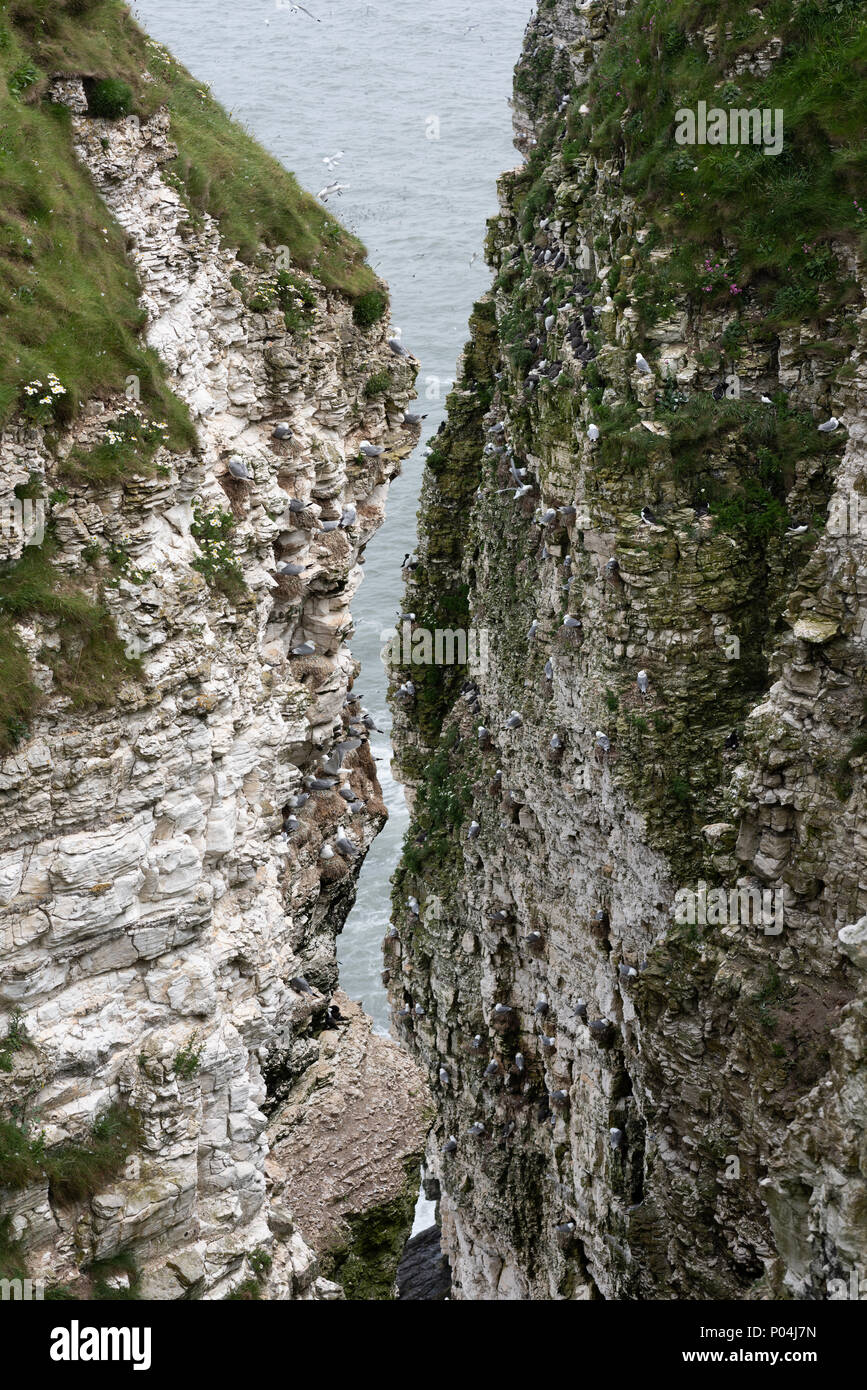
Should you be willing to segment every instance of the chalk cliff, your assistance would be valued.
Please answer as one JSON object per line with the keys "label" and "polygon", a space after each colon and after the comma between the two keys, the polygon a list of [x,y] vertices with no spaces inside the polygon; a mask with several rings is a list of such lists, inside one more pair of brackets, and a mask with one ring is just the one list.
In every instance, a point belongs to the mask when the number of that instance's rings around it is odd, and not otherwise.
{"label": "chalk cliff", "polygon": [[[86,1298],[119,1286],[145,1298],[340,1298],[342,1286],[322,1276],[351,1264],[357,1228],[377,1274],[363,1292],[387,1298],[411,1219],[425,1130],[424,1083],[414,1064],[336,994],[335,939],[353,902],[358,869],[386,814],[354,684],[351,602],[362,577],[365,546],[382,521],[388,484],[417,438],[402,416],[414,392],[415,363],[387,348],[386,295],[327,214],[321,257],[265,240],[244,257],[217,216],[193,204],[178,168],[181,115],[160,99],[97,115],[112,70],[61,62],[51,48],[25,74],[26,116],[63,130],[62,178],[90,183],[106,225],[96,235],[121,243],[118,273],[135,283],[142,368],[66,404],[73,391],[65,369],[27,379],[6,418],[0,455],[0,503],[45,529],[7,528],[2,578],[4,721],[0,786],[0,1245],[4,1275],[20,1271]],[[358,1172],[354,1154],[332,1142],[349,1095],[356,1107],[379,1106],[378,1171]],[[188,81],[166,53],[143,39],[120,6],[108,7],[134,62],[143,51],[143,91]],[[295,1165],[286,1131],[301,1124],[323,1167]],[[109,327],[89,345],[92,358],[122,356]],[[305,1211],[318,1212],[310,1244],[293,1216],[303,1183]],[[227,141],[230,125],[203,90],[195,99]],[[337,255],[359,279],[356,294],[334,286]],[[66,332],[77,333],[81,299],[70,304]],[[338,1214],[328,1204],[329,1182],[345,1194]],[[25,26],[7,33],[7,46],[29,42]],[[158,390],[174,415],[164,420],[151,399]],[[75,18],[77,43],[91,19]]]}
{"label": "chalk cliff", "polygon": [[[541,0],[515,75],[515,124],[522,165],[504,175],[487,242],[494,286],[477,308],[445,429],[432,441],[420,512],[420,546],[404,599],[417,628],[476,631],[481,658],[467,666],[395,665],[396,762],[414,811],[394,894],[395,936],[384,941],[396,1030],[430,1075],[440,1113],[428,1147],[428,1191],[437,1197],[455,1298],[509,1299],[846,1297],[867,1271],[865,1160],[865,643],[867,620],[865,247],[851,132],[863,126],[863,103],[829,76],[855,67],[863,22],[856,5],[774,5]],[[756,145],[694,148],[675,142],[675,109],[706,107],[783,110],[786,140],[778,156]],[[835,56],[822,72],[808,57],[819,41]],[[765,918],[745,920],[750,902],[765,903]]]}

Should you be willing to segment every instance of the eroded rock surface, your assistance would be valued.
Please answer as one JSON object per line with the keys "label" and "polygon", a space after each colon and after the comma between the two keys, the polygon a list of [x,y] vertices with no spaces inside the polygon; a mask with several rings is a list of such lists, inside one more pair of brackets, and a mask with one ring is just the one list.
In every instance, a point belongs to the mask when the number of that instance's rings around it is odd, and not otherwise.
{"label": "eroded rock surface", "polygon": [[[711,59],[732,33],[671,34],[647,6],[545,0],[530,27],[516,83],[516,140],[528,163],[501,180],[501,210],[488,229],[495,288],[478,307],[446,428],[433,442],[423,493],[419,555],[404,604],[426,626],[480,631],[482,657],[460,671],[414,665],[415,698],[395,693],[397,764],[414,813],[395,894],[397,938],[384,941],[396,1027],[430,1074],[440,1117],[427,1152],[456,1299],[829,1298],[865,1274],[864,865],[864,723],[867,562],[865,528],[841,522],[865,494],[865,270],[853,237],[832,241],[815,313],[792,325],[761,302],[759,285],[718,294],[697,250],[693,291],[668,268],[681,249],[624,183],[623,130],[642,129],[638,106],[612,113],[616,51],[607,49],[605,76],[588,89],[608,37],[629,57],[653,30],[621,31],[631,12],[658,22],[661,68],[693,42]],[[779,36],[755,34],[730,72],[766,74],[784,51]],[[679,910],[688,894],[699,915],[703,891],[725,890],[725,911],[690,921]],[[739,917],[742,891],[769,905],[766,919]],[[817,430],[834,413],[846,430]]]}
{"label": "eroded rock surface", "polygon": [[[63,465],[104,441],[138,396],[88,401],[74,424],[52,439],[30,424],[5,432],[2,445],[3,494],[35,478],[52,498],[49,521],[58,569],[105,602],[129,656],[139,659],[110,708],[74,707],[51,657],[62,636],[50,614],[18,625],[44,700],[20,746],[0,766],[0,1018],[23,1039],[1,1077],[5,1102],[32,1137],[87,1146],[92,1121],[110,1105],[131,1108],[142,1128],[120,1179],[71,1202],[40,1180],[0,1196],[34,1278],[70,1284],[92,1260],[133,1262],[146,1297],[220,1297],[254,1284],[269,1297],[338,1297],[293,1218],[304,1173],[285,1176],[269,1153],[266,1113],[329,1053],[332,1035],[322,1030],[337,982],[335,939],[352,904],[359,864],[386,816],[360,705],[352,695],[351,600],[361,579],[364,547],[382,521],[388,483],[416,440],[402,413],[414,393],[415,364],[388,351],[386,323],[359,329],[349,303],[300,271],[299,326],[255,291],[275,273],[241,264],[208,215],[193,221],[164,171],[173,152],[164,111],[146,121],[90,119],[81,82],[64,77],[52,91],[71,110],[76,151],[126,235],[147,321],[144,332],[196,423],[197,447],[186,456],[158,447],[150,471],[100,486]],[[405,1195],[404,1159],[419,1150],[424,1088],[417,1079],[381,1149],[390,1166],[366,1192],[364,1169],[352,1190],[361,1205]],[[352,1075],[354,1104],[378,1103],[414,1069],[386,1044],[368,1039],[379,1069]],[[391,387],[371,400],[364,384],[387,367]],[[363,1018],[352,1009],[351,1035],[366,1036]],[[208,548],[210,525],[226,541],[223,551]],[[13,536],[6,559],[23,554]]]}

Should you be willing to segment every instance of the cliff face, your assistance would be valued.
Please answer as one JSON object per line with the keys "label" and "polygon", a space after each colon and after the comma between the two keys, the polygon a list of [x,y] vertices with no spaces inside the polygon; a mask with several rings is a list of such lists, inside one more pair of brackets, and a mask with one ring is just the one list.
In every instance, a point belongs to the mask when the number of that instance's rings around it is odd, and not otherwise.
{"label": "cliff face", "polygon": [[[402,413],[414,393],[414,363],[388,349],[381,291],[354,302],[281,245],[242,260],[216,220],[184,198],[166,106],[131,116],[95,117],[92,86],[66,69],[46,73],[40,104],[69,129],[69,180],[84,170],[104,204],[105,238],[125,238],[128,277],[138,279],[143,361],[189,413],[184,446],[147,404],[152,382],[130,372],[125,390],[83,394],[76,414],[54,411],[47,376],[21,397],[40,404],[8,418],[2,444],[2,502],[23,498],[45,510],[45,537],[4,534],[4,662],[17,661],[17,685],[3,668],[7,702],[29,687],[28,701],[6,717],[0,780],[0,1248],[5,1274],[25,1266],[33,1277],[96,1297],[103,1283],[132,1287],[141,1297],[340,1297],[340,1286],[320,1276],[317,1255],[352,1257],[350,1218],[383,1228],[367,1244],[382,1261],[375,1296],[387,1296],[413,1210],[413,1162],[424,1142],[424,1082],[411,1061],[370,1031],[361,1010],[331,1007],[338,979],[334,943],[353,901],[358,868],[385,815],[348,646],[365,545],[382,521],[388,483],[415,442]],[[350,1091],[355,1105],[381,1107],[378,1155],[392,1166],[364,1180],[350,1151],[306,1169],[294,1162],[286,1130],[307,1121],[306,1142],[322,1149]],[[328,1208],[308,1242],[293,1220],[296,1199],[313,1213],[335,1183],[350,1190],[338,1217]],[[116,347],[108,335],[89,344],[95,358]]]}
{"label": "cliff face", "polygon": [[[464,667],[396,666],[396,760],[414,811],[395,891],[395,937],[385,942],[396,1025],[437,1089],[439,1118],[427,1155],[457,1298],[839,1298],[867,1268],[864,1126],[865,604],[865,347],[863,230],[850,137],[864,123],[863,103],[806,64],[813,43],[828,44],[838,70],[857,69],[865,35],[857,6],[778,5],[767,19],[747,4],[548,2],[531,23],[515,82],[516,141],[526,162],[504,177],[487,247],[496,282],[477,311],[446,428],[432,443],[422,501],[419,555],[404,600],[419,628],[477,630],[484,659]],[[785,111],[785,144],[779,157],[755,147],[693,148],[675,143],[675,109],[715,105]],[[766,916],[747,915],[750,889]]]}

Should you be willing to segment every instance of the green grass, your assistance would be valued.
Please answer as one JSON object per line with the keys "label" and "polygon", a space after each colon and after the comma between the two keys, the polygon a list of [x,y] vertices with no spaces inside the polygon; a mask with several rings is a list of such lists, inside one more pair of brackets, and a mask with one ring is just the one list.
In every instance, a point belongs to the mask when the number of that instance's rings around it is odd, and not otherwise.
{"label": "green grass", "polygon": [[385,394],[393,389],[393,381],[391,375],[384,370],[373,374],[369,377],[364,386],[364,395],[366,399],[371,399],[379,395]]}
{"label": "green grass", "polygon": [[128,1157],[138,1146],[141,1136],[140,1121],[137,1113],[125,1105],[116,1103],[106,1109],[95,1121],[85,1140],[79,1144],[70,1142],[47,1149],[42,1133],[32,1136],[29,1127],[11,1120],[0,1120],[0,1188],[20,1189],[47,1178],[52,1199],[62,1204],[83,1200],[112,1183],[121,1175]]}
{"label": "green grass", "polygon": [[41,701],[41,693],[32,678],[28,657],[15,629],[15,622],[36,616],[56,620],[61,638],[60,651],[46,649],[41,656],[53,671],[60,690],[76,709],[110,704],[123,684],[140,674],[140,664],[127,656],[105,604],[81,591],[51,562],[57,545],[48,534],[42,547],[26,547],[19,562],[0,571],[0,755],[10,752],[25,734],[30,718]]}
{"label": "green grass", "polygon": [[[172,445],[190,448],[195,437],[185,408],[169,389],[156,355],[144,347],[140,337],[144,321],[136,276],[126,257],[126,239],[74,157],[68,111],[46,100],[47,75],[56,71],[89,74],[89,104],[114,118],[129,108],[146,120],[160,104],[168,103],[178,154],[172,173],[192,213],[209,212],[219,221],[225,241],[251,262],[267,247],[272,264],[280,247],[286,247],[293,266],[313,272],[325,287],[357,300],[381,291],[375,273],[366,265],[364,248],[220,107],[187,72],[141,32],[120,0],[0,0],[0,290],[0,424],[28,403],[23,387],[54,372],[64,388],[50,414],[59,424],[72,417],[84,398],[122,391],[130,374],[139,378],[143,406],[155,418],[168,421]],[[148,84],[141,76],[146,69],[156,80]]]}
{"label": "green grass", "polygon": [[[775,0],[764,8],[764,19],[736,0],[639,0],[606,46],[587,89],[575,97],[569,119],[569,139],[610,156],[613,147],[625,156],[623,188],[641,201],[662,233],[680,248],[659,277],[663,287],[702,293],[709,300],[736,300],[729,287],[752,291],[774,327],[816,317],[822,308],[848,302],[855,291],[828,249],[830,238],[864,247],[867,218],[860,207],[867,187],[867,151],[862,140],[867,118],[867,20],[861,0]],[[700,99],[710,107],[784,110],[784,151],[770,158],[757,146],[679,146],[674,139],[676,109],[695,109]],[[774,34],[782,35],[784,52],[766,76],[745,74],[722,85],[723,72],[736,55],[751,52]],[[702,24],[713,22],[733,29],[720,54],[710,62],[695,33]],[[706,291],[705,256],[715,261],[725,252],[731,277]],[[577,113],[582,100],[592,108],[586,117]]]}
{"label": "green grass", "polygon": [[27,1032],[22,1022],[20,1013],[16,1011],[13,1015],[8,1026],[6,1035],[0,1042],[0,1072],[11,1072],[13,1068],[13,1057],[27,1045],[28,1041]]}
{"label": "green grass", "polygon": [[25,1279],[29,1277],[29,1272],[24,1255],[21,1241],[16,1239],[12,1233],[12,1218],[9,1214],[0,1216],[0,1279]]}
{"label": "green grass", "polygon": [[96,1119],[86,1140],[82,1144],[68,1143],[44,1152],[43,1162],[53,1200],[61,1204],[81,1201],[108,1186],[121,1176],[128,1157],[139,1146],[141,1135],[140,1121],[136,1112],[121,1104],[113,1104]]}

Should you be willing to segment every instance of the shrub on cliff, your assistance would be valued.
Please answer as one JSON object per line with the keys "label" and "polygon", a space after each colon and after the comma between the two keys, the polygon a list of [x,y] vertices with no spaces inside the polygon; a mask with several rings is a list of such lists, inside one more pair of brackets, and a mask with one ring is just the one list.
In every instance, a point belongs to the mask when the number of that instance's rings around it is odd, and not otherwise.
{"label": "shrub on cliff", "polygon": [[387,310],[387,297],[381,291],[373,290],[363,294],[356,300],[353,311],[353,318],[356,325],[366,328],[381,320]]}
{"label": "shrub on cliff", "polygon": [[130,114],[133,103],[133,92],[128,84],[118,79],[105,79],[93,83],[88,92],[88,108],[90,116],[112,120],[120,119]]}

